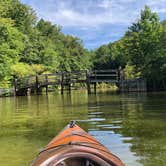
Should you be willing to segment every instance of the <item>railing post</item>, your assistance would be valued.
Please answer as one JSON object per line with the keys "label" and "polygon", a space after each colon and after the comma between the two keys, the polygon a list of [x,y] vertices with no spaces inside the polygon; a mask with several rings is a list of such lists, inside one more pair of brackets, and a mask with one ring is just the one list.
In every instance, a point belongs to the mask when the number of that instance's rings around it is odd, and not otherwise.
{"label": "railing post", "polygon": [[96,70],[94,70],[95,79],[97,82],[97,74]]}
{"label": "railing post", "polygon": [[118,73],[118,80],[120,83],[121,79],[121,68],[119,66]]}
{"label": "railing post", "polygon": [[36,75],[36,94],[39,94],[39,84],[38,75]]}
{"label": "railing post", "polygon": [[96,95],[96,90],[97,84],[98,83],[94,82],[94,92]]}
{"label": "railing post", "polygon": [[90,79],[90,76],[89,71],[88,69],[86,72],[86,81],[88,94],[91,94]]}
{"label": "railing post", "polygon": [[64,73],[62,71],[61,78],[61,94],[63,94],[64,88]]}
{"label": "railing post", "polygon": [[72,73],[68,73],[68,90],[70,94],[71,92],[71,77]]}
{"label": "railing post", "polygon": [[46,95],[48,95],[48,75],[46,73],[45,77],[46,83]]}
{"label": "railing post", "polygon": [[17,96],[17,83],[18,79],[15,77],[14,78],[14,96]]}

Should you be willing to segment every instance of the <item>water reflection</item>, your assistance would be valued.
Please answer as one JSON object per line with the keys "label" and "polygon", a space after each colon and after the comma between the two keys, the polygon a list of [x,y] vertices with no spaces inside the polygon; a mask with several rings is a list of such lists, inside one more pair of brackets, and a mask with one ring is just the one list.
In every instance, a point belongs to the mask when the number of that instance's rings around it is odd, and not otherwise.
{"label": "water reflection", "polygon": [[157,166],[155,165],[165,166],[166,160],[166,112],[166,104],[165,100],[166,94],[118,94],[102,93],[95,95],[88,95],[83,92],[75,92],[72,94],[66,94],[62,95],[54,94],[50,94],[47,96],[32,96],[12,98],[0,98],[0,148],[0,163],[4,166],[19,166],[28,165],[30,161],[34,158],[38,151],[48,143],[69,121],[73,119],[77,120],[81,127],[97,138],[102,143],[125,162],[127,166]]}

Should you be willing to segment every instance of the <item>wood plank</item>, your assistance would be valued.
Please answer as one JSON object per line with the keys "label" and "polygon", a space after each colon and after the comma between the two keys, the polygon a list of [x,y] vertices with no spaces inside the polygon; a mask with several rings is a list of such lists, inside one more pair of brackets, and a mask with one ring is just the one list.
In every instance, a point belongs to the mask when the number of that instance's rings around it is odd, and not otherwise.
{"label": "wood plank", "polygon": [[104,79],[106,80],[102,79],[103,80],[96,79],[92,79],[94,80],[90,80],[90,82],[95,83],[95,82],[102,83],[100,82],[113,83],[118,83],[118,80],[108,80]]}
{"label": "wood plank", "polygon": [[94,76],[98,77],[97,76],[110,77],[117,77],[119,75],[115,74],[91,74],[90,77],[93,77],[91,76],[96,77]]}

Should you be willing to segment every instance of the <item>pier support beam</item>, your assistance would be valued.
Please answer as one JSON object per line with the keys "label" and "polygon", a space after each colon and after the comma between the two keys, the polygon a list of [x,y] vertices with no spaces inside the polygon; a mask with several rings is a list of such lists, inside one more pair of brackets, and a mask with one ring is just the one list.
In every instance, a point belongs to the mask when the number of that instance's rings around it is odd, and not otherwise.
{"label": "pier support beam", "polygon": [[71,83],[69,81],[68,88],[68,92],[71,93]]}
{"label": "pier support beam", "polygon": [[48,95],[48,75],[46,73],[45,77],[46,83],[46,95]]}
{"label": "pier support beam", "polygon": [[18,78],[14,77],[14,96],[17,96],[17,79]]}
{"label": "pier support beam", "polygon": [[96,95],[96,90],[97,84],[95,81],[94,86],[94,92]]}
{"label": "pier support beam", "polygon": [[38,75],[36,75],[36,87],[35,85],[36,89],[36,93],[38,96],[39,92],[39,84]]}
{"label": "pier support beam", "polygon": [[90,81],[89,71],[87,69],[86,74],[86,78],[87,90],[88,94],[91,94],[91,90]]}
{"label": "pier support beam", "polygon": [[61,94],[63,94],[64,90],[64,73],[62,71],[61,80]]}

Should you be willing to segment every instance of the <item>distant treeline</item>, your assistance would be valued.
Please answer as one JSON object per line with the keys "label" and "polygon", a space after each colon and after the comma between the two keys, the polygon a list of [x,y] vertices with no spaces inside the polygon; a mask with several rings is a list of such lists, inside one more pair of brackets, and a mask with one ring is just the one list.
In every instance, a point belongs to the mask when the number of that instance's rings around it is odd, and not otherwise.
{"label": "distant treeline", "polygon": [[95,50],[90,51],[84,48],[82,42],[79,38],[63,34],[60,27],[42,19],[38,20],[35,11],[30,7],[22,3],[18,0],[0,0],[0,87],[6,87],[11,85],[13,77],[22,77],[35,74],[48,73],[59,71],[70,71],[84,69],[109,69],[120,68],[124,70],[126,79],[138,77],[146,77],[148,80],[148,87],[154,89],[152,90],[166,89],[166,20],[160,22],[159,16],[151,11],[149,7],[145,6],[145,9],[141,10],[141,15],[137,22],[132,24],[122,38],[118,41],[104,45]]}
{"label": "distant treeline", "polygon": [[139,19],[128,28],[128,30],[120,40],[113,43],[109,43],[108,45],[103,45],[94,52],[95,56],[93,64],[95,69],[102,68],[122,68],[124,71],[126,79],[130,79],[138,77],[143,77],[147,79],[148,90],[166,90],[166,20],[160,22],[159,16],[156,13],[152,12],[148,6],[145,6],[144,10],[141,11],[141,15]]}

